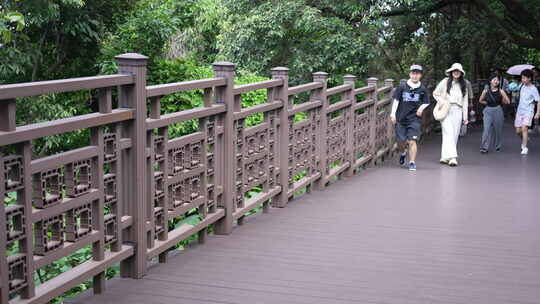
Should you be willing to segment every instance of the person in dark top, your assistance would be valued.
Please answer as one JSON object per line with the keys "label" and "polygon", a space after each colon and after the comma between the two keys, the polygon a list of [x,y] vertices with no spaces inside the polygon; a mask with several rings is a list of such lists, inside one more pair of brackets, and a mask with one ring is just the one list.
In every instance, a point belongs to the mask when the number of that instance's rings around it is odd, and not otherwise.
{"label": "person in dark top", "polygon": [[409,165],[408,166],[409,170],[416,171],[417,141],[421,133],[421,118],[423,111],[429,104],[429,95],[425,86],[420,81],[422,77],[423,68],[419,65],[413,65],[410,67],[409,80],[405,83],[400,84],[396,89],[394,93],[394,100],[392,106],[392,110],[390,118],[395,127],[396,138],[400,155],[399,163],[403,166],[407,155],[406,150],[408,146]]}
{"label": "person in dark top", "polygon": [[491,144],[491,140],[494,139],[494,143],[496,151],[500,151],[502,143],[502,133],[504,121],[504,113],[502,107],[503,104],[510,104],[510,100],[504,89],[500,88],[500,79],[497,74],[492,74],[489,79],[490,85],[489,89],[484,89],[480,97],[479,102],[486,106],[483,111],[483,132],[480,151],[482,153],[487,153]]}

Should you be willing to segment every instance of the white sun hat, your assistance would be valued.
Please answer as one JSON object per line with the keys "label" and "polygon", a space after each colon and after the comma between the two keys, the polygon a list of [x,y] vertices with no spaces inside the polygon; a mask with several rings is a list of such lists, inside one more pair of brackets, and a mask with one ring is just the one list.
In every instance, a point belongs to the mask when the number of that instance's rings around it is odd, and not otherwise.
{"label": "white sun hat", "polygon": [[463,69],[462,65],[459,63],[454,63],[450,68],[446,70],[446,75],[449,76],[451,72],[455,70],[459,70],[463,75],[464,77],[466,73],[465,72]]}

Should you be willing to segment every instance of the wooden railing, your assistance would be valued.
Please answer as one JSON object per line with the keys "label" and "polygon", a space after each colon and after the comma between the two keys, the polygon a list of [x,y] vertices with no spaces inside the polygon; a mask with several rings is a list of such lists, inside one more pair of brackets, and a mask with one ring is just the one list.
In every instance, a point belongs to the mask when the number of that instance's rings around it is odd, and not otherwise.
{"label": "wooden railing", "polygon": [[[393,128],[389,122],[393,81],[387,79],[380,88],[375,78],[368,79],[368,87],[355,88],[356,76],[346,76],[343,85],[327,89],[327,74],[321,72],[313,74],[313,82],[293,87],[288,86],[288,68],[274,68],[270,80],[235,87],[235,65],[226,62],[214,63],[215,78],[146,86],[146,57],[138,54],[125,54],[117,57],[119,73],[114,75],[0,86],[0,146],[15,153],[0,158],[0,196],[16,196],[16,203],[0,204],[0,303],[44,303],[91,278],[95,294],[104,291],[106,269],[120,262],[121,277],[142,278],[146,272],[148,260],[157,256],[161,264],[166,262],[168,249],[197,233],[199,242],[204,242],[209,226],[217,234],[230,234],[235,223],[241,225],[249,212],[261,206],[268,213],[270,205],[284,208],[291,197],[302,190],[322,189],[336,178],[353,175],[359,169],[376,163],[394,151]],[[16,126],[16,98],[89,89],[99,89],[99,112],[44,123]],[[32,159],[32,140],[82,129],[90,129],[90,145],[48,157]],[[88,246],[94,248],[91,259],[37,286],[33,281],[37,270]],[[199,90],[203,95],[204,103],[202,107],[161,115],[160,101],[163,96],[189,90]],[[169,139],[169,126],[190,120],[198,120],[198,132]],[[241,107],[243,94],[256,90],[267,90],[267,102],[246,108]],[[198,223],[173,225],[195,210],[199,218]],[[246,119],[255,113],[263,116],[262,122],[254,126],[246,126]],[[297,94],[309,94],[309,100],[298,105],[293,102]],[[339,96],[337,103],[329,103],[331,96]],[[113,109],[114,96],[118,96],[118,107]]]}

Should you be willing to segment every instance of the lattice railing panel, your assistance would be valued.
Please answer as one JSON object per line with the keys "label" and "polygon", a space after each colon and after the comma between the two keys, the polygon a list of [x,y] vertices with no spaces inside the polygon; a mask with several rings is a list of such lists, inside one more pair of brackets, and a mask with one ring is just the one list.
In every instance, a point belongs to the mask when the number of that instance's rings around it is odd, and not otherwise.
{"label": "lattice railing panel", "polygon": [[377,111],[376,126],[376,142],[375,140],[377,151],[379,151],[385,148],[386,148],[387,135],[387,131],[389,115],[386,111],[379,111],[378,113]]}
{"label": "lattice railing panel", "polygon": [[349,118],[350,119],[348,111],[340,111],[339,116],[334,118],[329,118],[326,135],[327,145],[327,170],[329,170],[332,165],[342,165],[347,159],[347,148],[348,142],[347,136],[348,130],[347,126]]}
{"label": "lattice railing panel", "polygon": [[370,131],[371,125],[371,119],[373,119],[370,114],[373,106],[369,106],[364,109],[363,113],[355,113],[354,117],[353,140],[353,153],[355,159],[370,156],[373,150]]}
{"label": "lattice railing panel", "polygon": [[320,123],[321,117],[320,113],[322,109],[316,108],[305,113],[307,119],[301,122],[293,123],[293,118],[289,119],[290,128],[289,129],[291,139],[289,145],[289,175],[288,173],[289,186],[292,190],[295,181],[295,177],[300,174],[304,177],[312,177],[318,170],[318,163],[317,146],[319,135],[318,130]]}
{"label": "lattice railing panel", "polygon": [[[43,303],[80,283],[70,279],[75,276],[85,279],[92,279],[96,292],[103,290],[105,281],[105,269],[121,262],[133,255],[133,246],[121,244],[122,229],[129,229],[132,224],[130,210],[119,207],[123,199],[122,194],[126,188],[119,179],[122,174],[121,150],[126,150],[131,143],[130,135],[125,132],[124,147],[120,145],[122,127],[132,125],[133,110],[124,108],[113,109],[113,90],[123,91],[123,96],[128,96],[134,86],[133,76],[119,74],[112,75],[2,86],[2,96],[11,95],[10,101],[0,100],[0,118],[14,121],[15,111],[4,111],[6,105],[17,98],[92,89],[91,93],[99,105],[99,113],[91,113],[54,121],[20,126],[12,125],[0,132],[1,147],[4,154],[0,156],[0,196],[4,201],[0,208],[0,302]],[[45,157],[35,154],[35,143],[41,144],[40,139],[72,132],[79,131],[91,144]],[[67,257],[71,267],[51,278],[50,272],[44,276],[45,267]],[[90,252],[88,260],[73,257],[82,251]],[[119,105],[128,105],[132,101],[118,100]],[[36,289],[37,284],[43,285]]]}

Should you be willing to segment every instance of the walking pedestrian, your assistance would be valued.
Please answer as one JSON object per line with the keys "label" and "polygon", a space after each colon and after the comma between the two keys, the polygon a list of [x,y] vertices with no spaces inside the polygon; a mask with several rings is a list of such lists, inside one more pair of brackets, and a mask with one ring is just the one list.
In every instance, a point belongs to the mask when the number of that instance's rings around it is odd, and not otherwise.
{"label": "walking pedestrian", "polygon": [[421,133],[421,129],[422,123],[421,119],[423,111],[429,104],[429,95],[425,86],[420,81],[422,77],[423,69],[421,65],[412,65],[410,69],[408,81],[399,85],[396,89],[394,93],[392,108],[390,118],[395,127],[396,140],[400,154],[399,164],[404,166],[407,154],[406,150],[408,149],[409,162],[408,167],[410,171],[416,171],[417,141]]}
{"label": "walking pedestrian", "polygon": [[449,107],[448,112],[445,117],[441,119],[442,133],[441,164],[447,164],[451,166],[458,166],[458,159],[457,146],[461,125],[468,125],[468,94],[464,78],[465,72],[460,63],[454,63],[446,72],[447,77],[438,84],[433,94],[438,103],[449,103]]}
{"label": "walking pedestrian", "polygon": [[500,151],[502,143],[502,135],[504,120],[504,114],[502,106],[503,104],[508,105],[510,101],[505,91],[500,88],[500,79],[496,74],[492,74],[489,79],[490,85],[489,89],[484,89],[480,97],[479,102],[486,106],[483,111],[483,131],[480,152],[483,153],[487,153],[492,143],[492,139],[494,140],[493,144],[494,144],[496,151]]}
{"label": "walking pedestrian", "polygon": [[[499,67],[497,68],[491,69],[490,74],[494,74],[499,78],[500,88],[507,92],[508,94],[508,89],[509,81],[504,77],[505,69]],[[489,89],[490,85],[489,81],[488,83],[485,84],[484,89]]]}
{"label": "walking pedestrian", "polygon": [[539,103],[540,99],[538,90],[533,83],[533,72],[528,69],[521,72],[522,81],[522,85],[520,89],[520,98],[515,121],[516,133],[522,138],[521,151],[522,155],[528,155],[528,129],[532,124],[533,118],[536,119],[540,118],[540,107],[535,108],[535,103]]}

